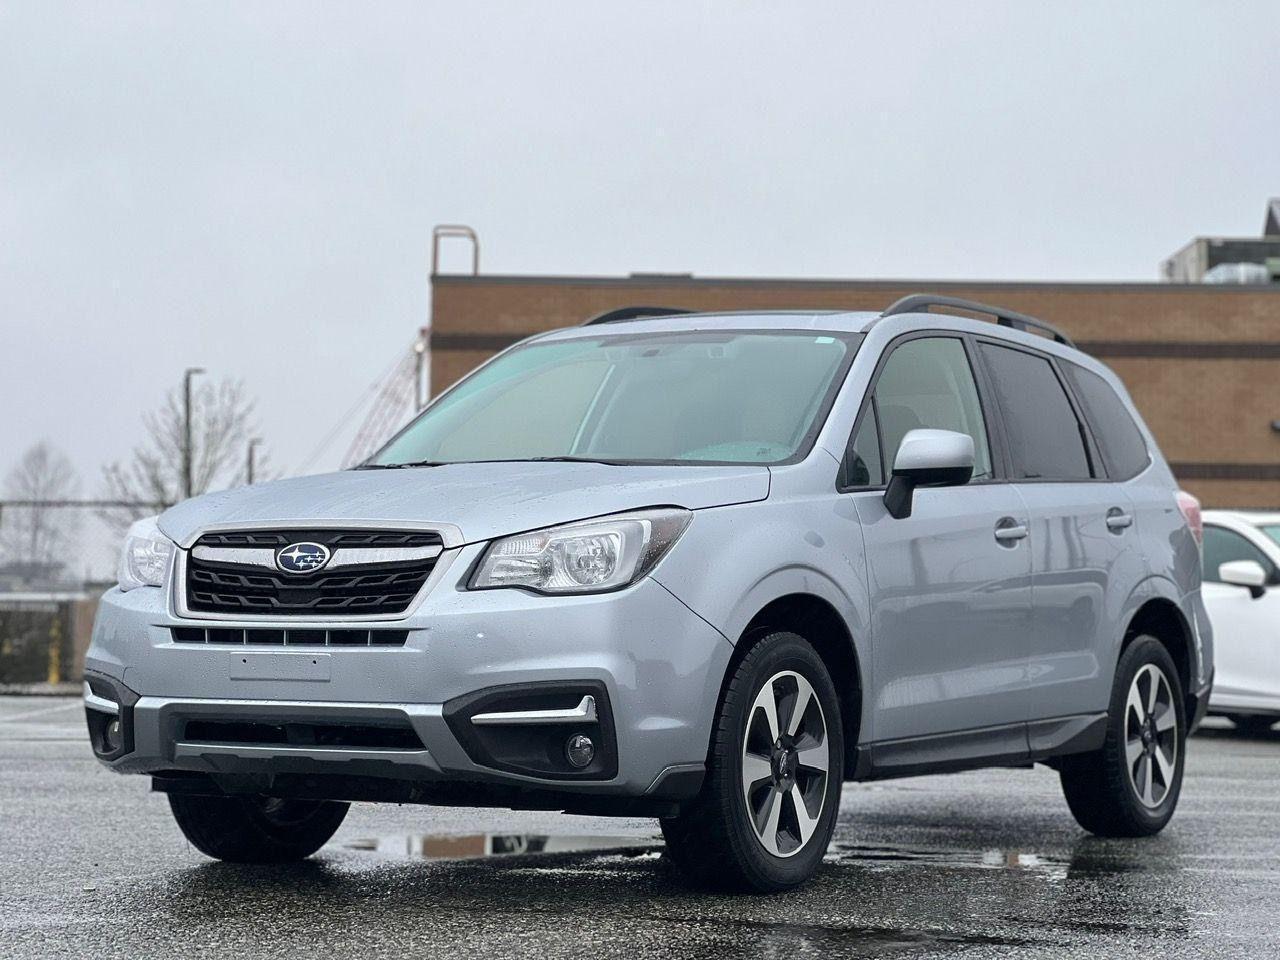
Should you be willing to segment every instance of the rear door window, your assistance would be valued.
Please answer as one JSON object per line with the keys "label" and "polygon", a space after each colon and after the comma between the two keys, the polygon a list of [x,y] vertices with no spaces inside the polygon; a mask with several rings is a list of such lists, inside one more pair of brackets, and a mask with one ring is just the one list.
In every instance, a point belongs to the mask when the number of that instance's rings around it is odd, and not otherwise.
{"label": "rear door window", "polygon": [[1082,425],[1050,361],[1045,357],[1017,349],[983,342],[980,349],[991,374],[994,392],[1004,418],[1014,479],[1058,480],[1066,481],[1091,479],[1093,474]]}
{"label": "rear door window", "polygon": [[1062,366],[1076,393],[1091,427],[1109,477],[1116,480],[1127,480],[1137,475],[1149,464],[1150,458],[1144,437],[1124,403],[1107,381],[1100,376],[1076,364],[1067,362]]}

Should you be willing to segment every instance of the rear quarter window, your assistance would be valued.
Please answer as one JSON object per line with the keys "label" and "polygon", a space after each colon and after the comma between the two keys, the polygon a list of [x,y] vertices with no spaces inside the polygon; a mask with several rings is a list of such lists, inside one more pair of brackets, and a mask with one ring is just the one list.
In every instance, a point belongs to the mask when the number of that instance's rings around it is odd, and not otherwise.
{"label": "rear quarter window", "polygon": [[1150,455],[1144,437],[1122,400],[1108,382],[1098,375],[1074,363],[1066,362],[1061,365],[1076,392],[1091,427],[1104,464],[1111,479],[1126,480],[1136,476],[1150,463]]}

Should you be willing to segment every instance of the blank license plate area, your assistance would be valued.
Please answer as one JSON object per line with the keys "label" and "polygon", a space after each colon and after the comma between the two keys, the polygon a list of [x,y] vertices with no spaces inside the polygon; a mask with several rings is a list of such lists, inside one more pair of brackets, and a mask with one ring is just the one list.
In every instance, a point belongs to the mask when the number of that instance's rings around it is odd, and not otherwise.
{"label": "blank license plate area", "polygon": [[234,680],[310,681],[326,682],[330,680],[330,655],[321,653],[272,653],[233,653],[229,655],[229,677]]}

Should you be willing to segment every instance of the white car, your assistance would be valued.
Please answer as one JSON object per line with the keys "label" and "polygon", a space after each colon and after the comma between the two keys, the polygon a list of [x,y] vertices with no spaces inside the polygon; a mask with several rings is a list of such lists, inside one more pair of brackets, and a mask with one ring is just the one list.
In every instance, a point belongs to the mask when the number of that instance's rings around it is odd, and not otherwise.
{"label": "white car", "polygon": [[1203,597],[1216,636],[1214,684],[1210,700],[1209,713],[1227,716],[1241,730],[1260,733],[1269,729],[1280,717],[1280,603],[1280,514],[1245,511],[1204,511]]}

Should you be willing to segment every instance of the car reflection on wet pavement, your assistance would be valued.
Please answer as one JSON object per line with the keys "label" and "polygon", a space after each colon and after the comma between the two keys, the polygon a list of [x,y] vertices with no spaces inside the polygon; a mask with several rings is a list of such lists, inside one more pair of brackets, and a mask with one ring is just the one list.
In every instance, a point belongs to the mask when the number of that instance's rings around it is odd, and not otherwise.
{"label": "car reflection on wet pavement", "polygon": [[416,859],[469,859],[492,856],[524,855],[559,852],[579,852],[632,849],[642,852],[654,844],[646,845],[643,838],[605,835],[564,835],[492,833],[465,835],[394,835],[350,840],[342,844],[346,849],[360,850]]}
{"label": "car reflection on wet pavement", "polygon": [[1218,726],[1193,740],[1181,809],[1165,834],[1145,841],[1091,839],[1074,825],[1050,770],[1004,770],[846,786],[837,836],[815,883],[775,897],[710,895],[688,890],[664,860],[653,820],[610,820],[494,810],[356,806],[334,841],[310,862],[285,866],[213,864],[186,845],[170,819],[164,798],[147,792],[145,780],[110,775],[89,758],[76,702],[0,697],[0,956],[259,957],[652,957],[779,956],[1280,957],[1280,734],[1247,739]]}

